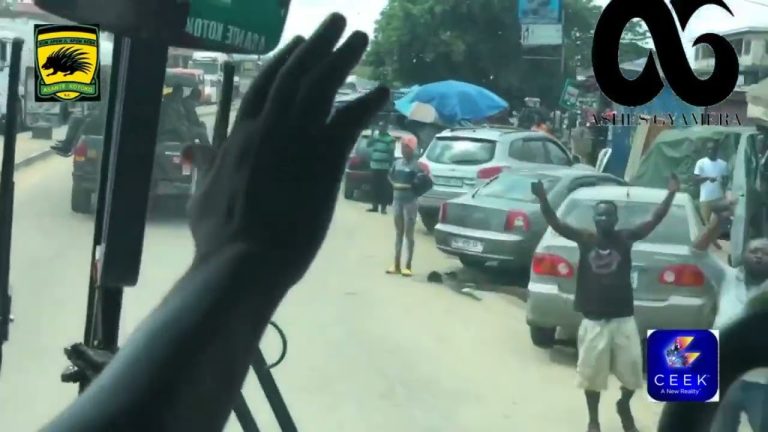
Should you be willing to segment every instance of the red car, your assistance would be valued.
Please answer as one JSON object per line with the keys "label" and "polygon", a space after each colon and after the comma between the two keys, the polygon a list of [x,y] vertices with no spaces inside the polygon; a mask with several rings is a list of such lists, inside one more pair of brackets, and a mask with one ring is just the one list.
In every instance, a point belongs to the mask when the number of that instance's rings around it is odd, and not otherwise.
{"label": "red car", "polygon": [[[347,199],[355,199],[367,202],[370,198],[371,184],[372,177],[369,163],[370,161],[371,149],[368,144],[372,134],[371,130],[366,130],[361,135],[355,145],[349,158],[345,172],[344,191],[344,197]],[[400,140],[405,137],[409,137],[416,141],[415,136],[409,132],[401,130],[394,130],[390,129],[389,132],[397,141],[395,152],[395,159],[402,158],[400,144]]]}

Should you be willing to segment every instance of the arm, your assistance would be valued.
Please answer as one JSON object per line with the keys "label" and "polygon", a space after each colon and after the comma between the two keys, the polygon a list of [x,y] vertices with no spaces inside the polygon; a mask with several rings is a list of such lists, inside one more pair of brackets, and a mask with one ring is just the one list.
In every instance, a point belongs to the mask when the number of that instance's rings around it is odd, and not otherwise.
{"label": "arm", "polygon": [[270,261],[270,255],[257,252],[242,245],[234,245],[204,260],[198,260],[177,283],[161,303],[140,325],[102,373],[72,405],[42,430],[47,431],[84,431],[99,430],[122,431],[155,430],[222,430],[247,373],[263,331],[282,298],[270,294],[285,291],[277,289],[255,289],[259,285],[272,288],[287,282],[271,278],[270,273],[255,269],[248,263],[263,262],[266,268],[279,263],[253,260],[257,257]]}
{"label": "arm", "polygon": [[560,220],[556,213],[549,202],[546,194],[543,194],[538,197],[540,202],[540,209],[544,218],[549,226],[557,233],[561,236],[575,242],[582,242],[587,234],[587,232],[572,226]]}
{"label": "arm", "polygon": [[696,163],[694,170],[693,182],[695,186],[699,186],[704,183],[710,180],[710,178],[708,177],[702,176],[702,168],[701,166],[700,161]]}
{"label": "arm", "polygon": [[650,219],[628,230],[630,241],[636,241],[641,240],[647,237],[661,222],[668,213],[677,191],[669,191],[667,195],[660,205],[655,209]]}
{"label": "arm", "polygon": [[718,238],[720,231],[720,218],[714,213],[705,227],[705,228],[695,240],[692,245],[693,249],[700,252],[705,252]]}

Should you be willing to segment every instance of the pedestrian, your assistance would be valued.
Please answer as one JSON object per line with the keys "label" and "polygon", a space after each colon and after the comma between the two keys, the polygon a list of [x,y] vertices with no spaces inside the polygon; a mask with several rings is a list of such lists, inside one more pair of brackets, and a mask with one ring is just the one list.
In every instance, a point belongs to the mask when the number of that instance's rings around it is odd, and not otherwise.
{"label": "pedestrian", "polygon": [[699,204],[701,213],[704,221],[709,221],[712,213],[711,207],[725,198],[724,184],[728,174],[728,163],[718,157],[718,146],[716,141],[712,140],[708,140],[706,144],[707,156],[698,160],[694,168],[694,183],[699,186]]}
{"label": "pedestrian", "polygon": [[[728,213],[716,211],[719,206],[715,206],[706,229],[694,243],[692,248],[695,256],[700,259],[699,266],[718,291],[717,313],[713,325],[713,329],[722,329],[748,313],[750,307],[754,307],[753,303],[760,305],[768,291],[764,283],[768,280],[768,238],[751,239],[743,253],[740,267],[736,268],[725,265],[705,252],[720,233],[721,218],[727,217]],[[768,432],[768,368],[759,368],[747,372],[730,387],[721,402],[713,423],[712,432],[738,432],[743,412],[746,416],[749,424],[753,432]]]}
{"label": "pedestrian", "polygon": [[[418,206],[417,201],[418,196],[427,191],[418,191],[414,188],[420,175],[424,174],[417,163],[415,142],[411,139],[401,142],[402,158],[394,163],[389,173],[389,177],[393,190],[393,206],[395,229],[395,258],[393,266],[387,270],[387,274],[400,274],[407,277],[412,276],[412,262],[415,244],[414,233]],[[405,267],[400,266],[404,239],[406,244],[406,256]]]}
{"label": "pedestrian", "polygon": [[377,132],[372,136],[367,145],[371,148],[370,166],[371,170],[372,207],[366,211],[371,212],[381,212],[381,214],[386,214],[386,209],[389,202],[389,182],[387,176],[391,168],[395,158],[394,154],[395,152],[396,141],[389,133],[389,124],[385,119],[379,123]]}
{"label": "pedestrian", "polygon": [[531,184],[532,194],[539,199],[541,212],[549,226],[558,234],[576,243],[579,251],[574,308],[584,316],[578,331],[578,361],[577,366],[578,386],[584,390],[589,414],[588,432],[600,432],[598,410],[601,392],[606,390],[609,373],[613,373],[621,383],[621,395],[615,405],[625,432],[637,432],[629,402],[637,389],[643,388],[643,364],[641,342],[638,328],[634,318],[634,302],[631,278],[633,244],[649,235],[665,217],[679,188],[679,179],[673,174],[669,179],[667,196],[646,222],[628,229],[616,229],[619,215],[617,205],[611,201],[601,201],[595,204],[593,216],[595,231],[576,228],[560,220],[548,201],[544,184],[540,181]]}
{"label": "pedestrian", "polygon": [[200,140],[201,144],[210,145],[210,141],[208,137],[207,128],[204,122],[201,121],[197,112],[197,108],[200,104],[202,96],[202,92],[199,87],[194,86],[186,97],[184,97],[182,102],[189,125],[194,137]]}

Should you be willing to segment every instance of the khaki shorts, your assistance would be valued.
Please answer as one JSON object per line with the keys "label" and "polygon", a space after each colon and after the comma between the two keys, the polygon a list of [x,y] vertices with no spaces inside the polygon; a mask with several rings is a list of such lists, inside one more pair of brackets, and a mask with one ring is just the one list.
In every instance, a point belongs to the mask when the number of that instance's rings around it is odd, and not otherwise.
{"label": "khaki shorts", "polygon": [[596,391],[602,391],[607,389],[607,382],[610,374],[616,376],[624,388],[635,390],[642,388],[644,381],[642,367],[643,363],[641,342],[637,325],[633,317],[597,321],[583,319],[578,332],[578,361],[577,365],[578,385],[581,389]]}

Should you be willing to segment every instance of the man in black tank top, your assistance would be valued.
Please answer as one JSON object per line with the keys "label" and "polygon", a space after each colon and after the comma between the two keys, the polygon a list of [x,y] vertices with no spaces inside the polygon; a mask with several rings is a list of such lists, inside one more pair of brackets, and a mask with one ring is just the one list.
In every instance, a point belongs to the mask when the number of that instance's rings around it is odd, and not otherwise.
{"label": "man in black tank top", "polygon": [[574,308],[583,315],[578,336],[579,356],[577,366],[578,384],[585,392],[589,416],[588,432],[600,432],[598,411],[600,392],[606,389],[608,374],[613,373],[621,383],[621,397],[615,404],[625,432],[637,431],[630,407],[630,400],[636,390],[642,388],[643,382],[641,340],[634,318],[634,303],[631,279],[631,254],[633,243],[647,237],[659,224],[667,214],[679,188],[679,179],[673,174],[669,180],[667,196],[648,221],[629,229],[616,229],[618,221],[618,208],[613,201],[600,201],[595,205],[594,214],[595,232],[575,228],[560,220],[548,201],[544,187],[540,181],[532,184],[532,192],[539,200],[542,213],[550,227],[561,236],[577,243],[579,250]]}

